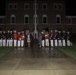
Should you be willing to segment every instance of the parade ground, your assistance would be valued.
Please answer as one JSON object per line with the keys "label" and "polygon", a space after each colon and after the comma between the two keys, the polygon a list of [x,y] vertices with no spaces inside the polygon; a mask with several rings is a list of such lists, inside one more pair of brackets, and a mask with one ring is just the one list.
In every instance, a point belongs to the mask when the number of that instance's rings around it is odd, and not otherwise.
{"label": "parade ground", "polygon": [[5,56],[0,58],[0,75],[76,75],[76,60],[73,59],[67,56],[55,48],[47,48],[49,47],[44,48],[40,48],[36,47],[32,48],[28,47],[30,48],[16,48],[10,52],[10,53]]}

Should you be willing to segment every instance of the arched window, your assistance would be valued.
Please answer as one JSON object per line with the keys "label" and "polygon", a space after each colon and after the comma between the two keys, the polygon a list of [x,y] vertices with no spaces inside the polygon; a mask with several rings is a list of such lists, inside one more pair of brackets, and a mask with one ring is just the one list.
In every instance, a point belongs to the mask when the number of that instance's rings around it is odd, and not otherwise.
{"label": "arched window", "polygon": [[[38,24],[38,15],[36,15],[36,24]],[[33,23],[35,23],[35,14],[33,17]]]}
{"label": "arched window", "polygon": [[24,18],[24,24],[29,24],[29,15],[25,15]]}
{"label": "arched window", "polygon": [[11,17],[11,24],[15,24],[16,22],[16,18],[14,14],[12,14]]}
{"label": "arched window", "polygon": [[58,15],[56,15],[56,23],[59,24],[61,23],[61,17],[58,13]]}
{"label": "arched window", "polygon": [[42,18],[42,22],[43,24],[47,24],[47,15],[43,15]]}

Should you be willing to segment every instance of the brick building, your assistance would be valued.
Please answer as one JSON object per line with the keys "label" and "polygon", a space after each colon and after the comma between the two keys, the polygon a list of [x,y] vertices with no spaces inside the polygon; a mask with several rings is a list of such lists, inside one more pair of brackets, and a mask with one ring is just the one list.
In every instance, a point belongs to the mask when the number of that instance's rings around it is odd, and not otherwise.
{"label": "brick building", "polygon": [[[76,16],[70,15],[66,15],[66,1],[64,0],[37,0],[36,9],[37,7],[36,23],[37,21],[37,28],[39,31],[47,29],[49,30],[54,29],[63,29],[68,30],[66,29],[71,29],[75,31],[76,31]],[[25,29],[26,30],[30,29],[28,30],[33,31],[35,27],[34,25],[35,21],[35,1],[33,0],[6,0],[5,5],[5,15],[0,16],[0,28],[2,28],[6,30],[11,29],[15,29],[20,31]]]}

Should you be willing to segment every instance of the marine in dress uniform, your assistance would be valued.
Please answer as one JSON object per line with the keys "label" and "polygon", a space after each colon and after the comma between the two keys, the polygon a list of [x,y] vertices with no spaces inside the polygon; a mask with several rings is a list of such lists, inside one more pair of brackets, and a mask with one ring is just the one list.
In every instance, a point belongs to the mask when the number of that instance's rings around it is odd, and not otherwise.
{"label": "marine in dress uniform", "polygon": [[4,46],[6,46],[6,33],[3,29],[2,40],[3,47]]}
{"label": "marine in dress uniform", "polygon": [[24,45],[24,40],[25,38],[24,31],[22,31],[21,38],[21,47],[25,46]]}
{"label": "marine in dress uniform", "polygon": [[2,45],[2,31],[0,31],[0,48]]}
{"label": "marine in dress uniform", "polygon": [[54,37],[54,46],[58,46],[58,32],[59,31],[55,30]]}
{"label": "marine in dress uniform", "polygon": [[7,42],[7,46],[12,46],[12,43],[11,38],[12,40],[12,35],[10,31],[8,31],[6,35]]}
{"label": "marine in dress uniform", "polygon": [[17,45],[17,34],[15,30],[13,34],[13,39],[14,47],[18,46]]}
{"label": "marine in dress uniform", "polygon": [[54,38],[54,34],[52,29],[51,31],[50,36],[50,46],[53,47],[54,45],[54,40],[53,42]]}
{"label": "marine in dress uniform", "polygon": [[13,35],[11,30],[10,33],[10,39],[9,46],[12,47],[13,45]]}
{"label": "marine in dress uniform", "polygon": [[47,48],[49,45],[49,35],[47,31],[45,34],[45,44]]}
{"label": "marine in dress uniform", "polygon": [[62,36],[62,46],[66,46],[66,33],[63,29]]}
{"label": "marine in dress uniform", "polygon": [[62,46],[62,35],[61,31],[58,31],[58,46]]}
{"label": "marine in dress uniform", "polygon": [[7,40],[6,45],[7,46],[9,46],[10,35],[9,31],[7,31],[6,36],[6,42]]}
{"label": "marine in dress uniform", "polygon": [[69,30],[67,33],[67,46],[71,46],[70,38],[71,36]]}
{"label": "marine in dress uniform", "polygon": [[21,35],[19,31],[17,37],[18,42],[17,40],[17,46],[20,47],[21,45]]}

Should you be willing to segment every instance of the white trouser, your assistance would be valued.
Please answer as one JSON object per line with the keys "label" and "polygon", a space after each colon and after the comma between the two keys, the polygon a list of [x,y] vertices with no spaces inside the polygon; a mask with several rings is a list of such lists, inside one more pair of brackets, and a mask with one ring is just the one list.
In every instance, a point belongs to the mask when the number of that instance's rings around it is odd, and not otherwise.
{"label": "white trouser", "polygon": [[42,40],[42,47],[44,47],[44,40]]}
{"label": "white trouser", "polygon": [[70,44],[70,40],[67,40],[67,46],[68,46],[72,45]]}
{"label": "white trouser", "polygon": [[53,40],[55,41],[55,46],[59,46],[58,45],[57,39]]}
{"label": "white trouser", "polygon": [[65,46],[66,46],[65,40],[62,40],[62,45]]}
{"label": "white trouser", "polygon": [[21,47],[25,46],[24,45],[24,40],[21,40]]}
{"label": "white trouser", "polygon": [[53,40],[50,40],[50,44],[53,48],[54,45]]}
{"label": "white trouser", "polygon": [[45,39],[46,45],[47,46],[49,46],[49,39]]}
{"label": "white trouser", "polygon": [[0,46],[2,46],[2,39],[0,39]]}
{"label": "white trouser", "polygon": [[7,46],[8,46],[12,47],[13,41],[14,40],[10,39],[8,40],[7,41]]}
{"label": "white trouser", "polygon": [[14,40],[10,39],[9,46],[12,47],[13,45],[13,41]]}
{"label": "white trouser", "polygon": [[3,46],[6,46],[6,39],[3,39],[2,43],[3,41]]}
{"label": "white trouser", "polygon": [[58,40],[58,46],[62,46],[62,41],[60,40]]}
{"label": "white trouser", "polygon": [[14,40],[14,47],[18,46],[17,45],[17,40]]}
{"label": "white trouser", "polygon": [[18,40],[18,44],[17,44],[19,48],[21,46],[21,42],[22,41]]}
{"label": "white trouser", "polygon": [[10,40],[9,41],[8,38],[6,43],[8,47],[10,44]]}

